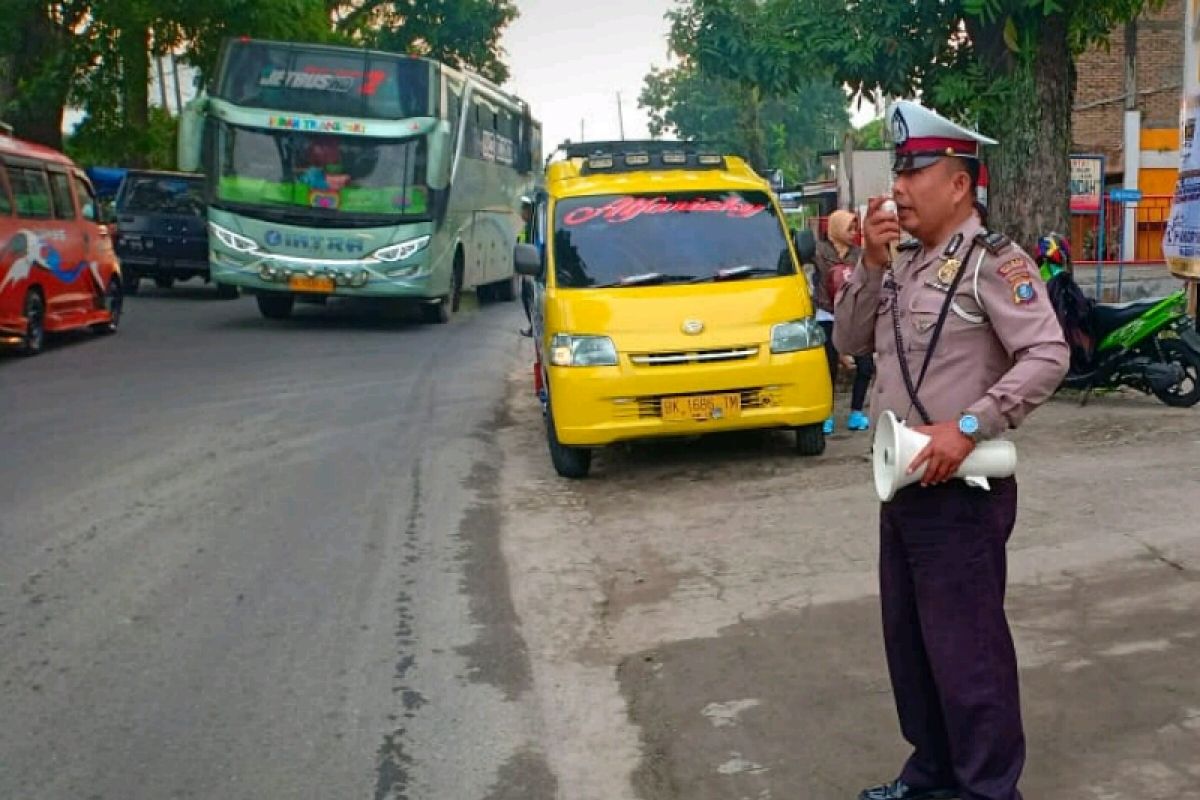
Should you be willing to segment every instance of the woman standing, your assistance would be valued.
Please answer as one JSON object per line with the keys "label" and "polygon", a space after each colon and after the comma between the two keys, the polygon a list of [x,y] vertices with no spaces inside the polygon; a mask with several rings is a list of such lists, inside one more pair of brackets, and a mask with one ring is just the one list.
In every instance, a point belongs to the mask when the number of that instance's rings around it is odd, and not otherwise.
{"label": "woman standing", "polygon": [[[857,215],[849,211],[837,210],[829,216],[827,228],[827,239],[818,243],[815,256],[817,319],[826,332],[826,349],[832,383],[836,386],[839,357],[832,344],[833,316],[833,303],[838,291],[855,267],[860,255],[859,237],[860,225]],[[867,390],[874,373],[873,355],[867,354],[853,356],[855,371],[851,401],[851,410],[846,427],[853,431],[868,430],[870,420],[863,412]],[[825,434],[832,434],[834,430],[834,419],[831,415],[824,423]]]}

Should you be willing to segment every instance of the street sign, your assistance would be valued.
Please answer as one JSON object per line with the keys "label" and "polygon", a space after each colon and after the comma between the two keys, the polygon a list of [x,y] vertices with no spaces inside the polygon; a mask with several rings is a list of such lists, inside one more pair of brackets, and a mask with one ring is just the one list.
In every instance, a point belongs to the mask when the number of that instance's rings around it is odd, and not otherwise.
{"label": "street sign", "polygon": [[1099,155],[1072,155],[1070,159],[1070,209],[1072,213],[1084,213],[1097,214],[1102,212],[1102,205],[1104,166],[1104,157]]}
{"label": "street sign", "polygon": [[1140,189],[1113,188],[1109,193],[1110,201],[1121,203],[1135,203],[1141,201],[1142,197],[1142,193]]}

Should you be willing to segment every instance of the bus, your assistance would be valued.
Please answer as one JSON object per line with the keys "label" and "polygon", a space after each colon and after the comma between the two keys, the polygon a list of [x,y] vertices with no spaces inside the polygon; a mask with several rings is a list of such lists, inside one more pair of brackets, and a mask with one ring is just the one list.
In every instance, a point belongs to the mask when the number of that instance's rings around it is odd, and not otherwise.
{"label": "bus", "polygon": [[320,302],[329,297],[390,298],[415,303],[427,323],[446,323],[458,309],[463,291],[475,290],[481,300],[513,301],[520,290],[513,266],[513,248],[522,225],[520,205],[541,183],[541,127],[527,103],[479,75],[424,58],[350,47],[237,38],[225,40],[213,79],[180,117],[179,168],[205,173],[211,280],[254,294],[263,317],[288,318],[298,297]]}

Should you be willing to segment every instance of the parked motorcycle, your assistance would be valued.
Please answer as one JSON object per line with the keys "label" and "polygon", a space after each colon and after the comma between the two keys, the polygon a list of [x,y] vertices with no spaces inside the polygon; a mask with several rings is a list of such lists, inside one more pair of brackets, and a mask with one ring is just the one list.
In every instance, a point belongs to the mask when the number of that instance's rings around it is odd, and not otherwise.
{"label": "parked motorcycle", "polygon": [[1059,234],[1048,234],[1039,241],[1037,259],[1050,296],[1071,349],[1071,367],[1061,387],[1085,391],[1081,403],[1086,403],[1092,391],[1126,386],[1156,397],[1171,407],[1190,407],[1200,401],[1200,338],[1194,320],[1188,315],[1186,291],[1181,290],[1162,298],[1122,304],[1100,304],[1086,297],[1074,281],[1068,241]]}

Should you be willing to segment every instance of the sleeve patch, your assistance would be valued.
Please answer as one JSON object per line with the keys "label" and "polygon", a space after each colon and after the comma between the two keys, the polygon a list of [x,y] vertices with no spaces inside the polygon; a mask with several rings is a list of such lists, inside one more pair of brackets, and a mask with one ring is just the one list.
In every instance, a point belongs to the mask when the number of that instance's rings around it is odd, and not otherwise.
{"label": "sleeve patch", "polygon": [[1036,299],[1037,294],[1032,282],[1029,278],[1025,279],[1013,285],[1013,299],[1015,304],[1019,305],[1023,305],[1031,303]]}
{"label": "sleeve patch", "polygon": [[1028,278],[1030,273],[1029,267],[1023,258],[1018,257],[1009,260],[998,268],[999,274],[1011,283],[1015,283],[1018,279]]}
{"label": "sleeve patch", "polygon": [[1018,305],[1025,305],[1033,302],[1036,298],[1037,294],[1030,268],[1026,260],[1020,257],[1016,257],[1008,260],[998,268],[998,272],[1009,285],[1013,302]]}

